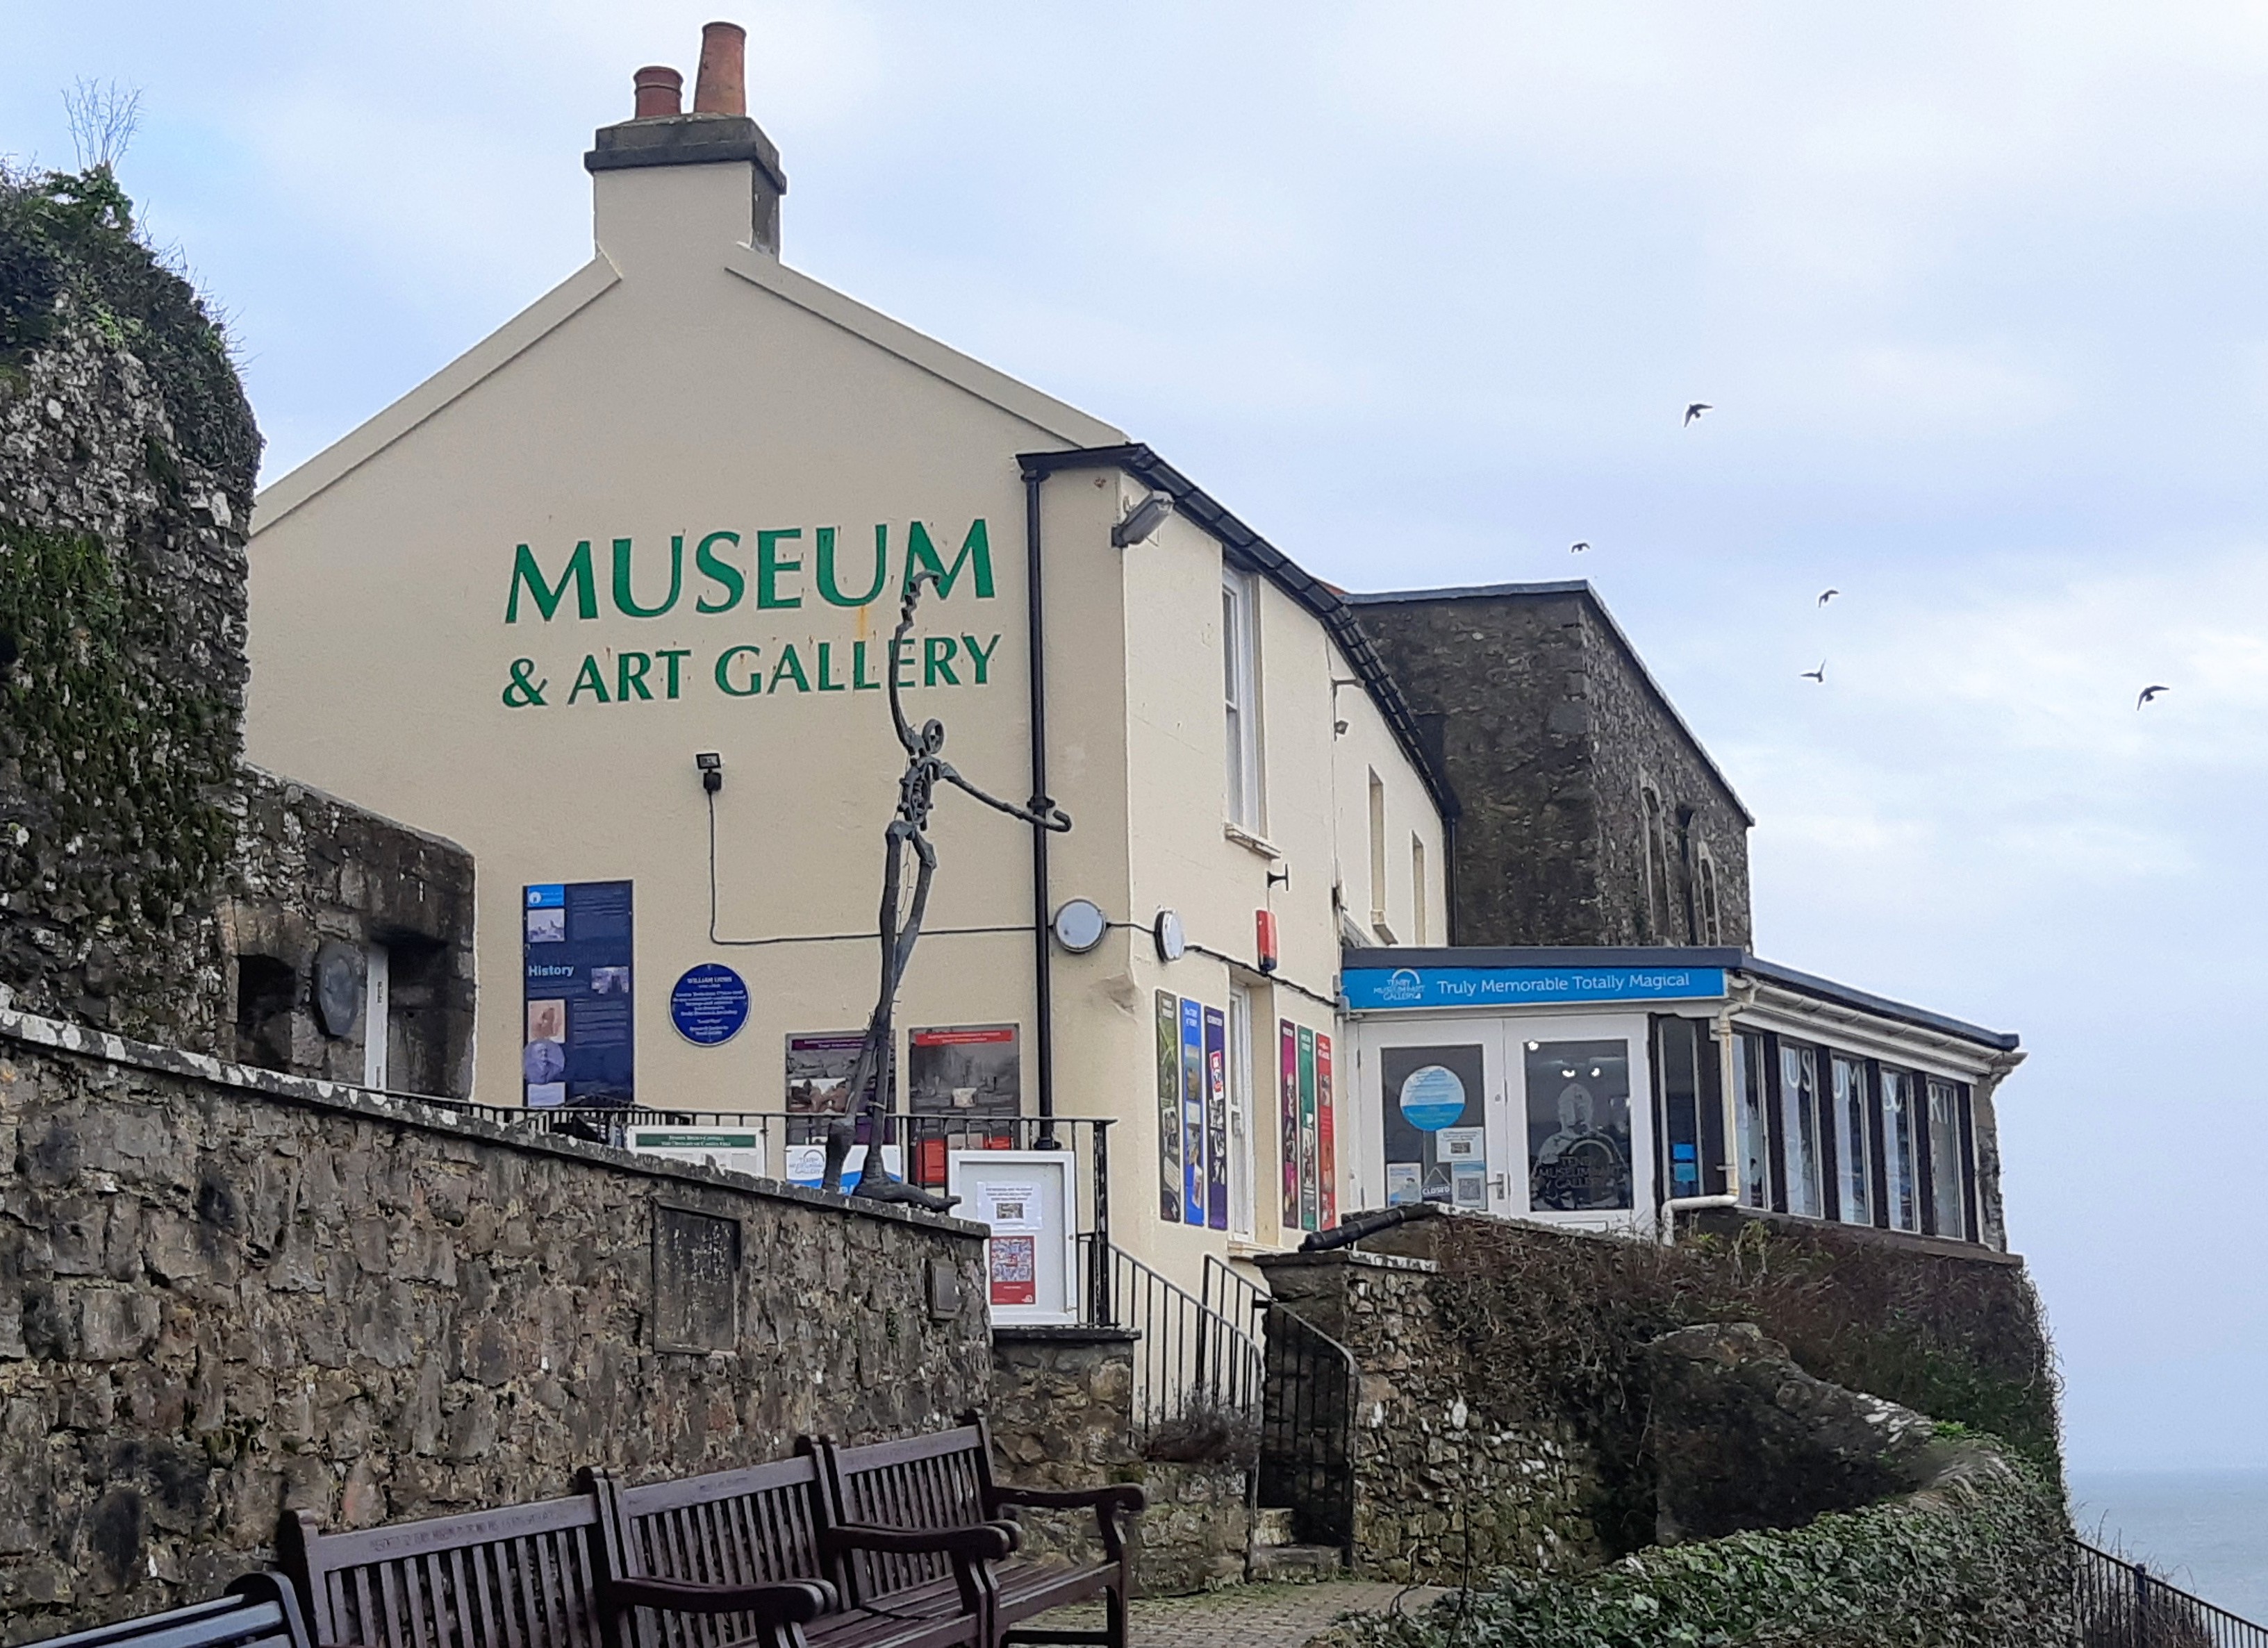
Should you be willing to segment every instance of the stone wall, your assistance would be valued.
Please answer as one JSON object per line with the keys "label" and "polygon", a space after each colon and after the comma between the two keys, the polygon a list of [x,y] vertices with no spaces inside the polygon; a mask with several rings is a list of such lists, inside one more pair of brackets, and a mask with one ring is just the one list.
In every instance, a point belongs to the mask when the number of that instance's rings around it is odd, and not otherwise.
{"label": "stone wall", "polygon": [[990,1364],[978,1227],[451,1117],[450,1114],[0,1011],[0,1636],[12,1641],[203,1596],[268,1555],[280,1511],[306,1506],[328,1526],[357,1526],[556,1494],[588,1462],[640,1479],[779,1456],[805,1431],[855,1439],[944,1424],[987,1399]]}
{"label": "stone wall", "polygon": [[1570,1424],[1544,1414],[1523,1424],[1484,1420],[1472,1402],[1478,1379],[1462,1343],[1441,1324],[1427,1286],[1439,1268],[1428,1261],[1343,1250],[1261,1258],[1275,1301],[1345,1346],[1360,1371],[1352,1444],[1355,1489],[1353,1564],[1359,1575],[1454,1585],[1467,1572],[1505,1564],[1546,1570],[1592,1567],[1603,1555],[1588,1509],[1599,1489],[1596,1462]]}
{"label": "stone wall", "polygon": [[26,1008],[173,1041],[209,1042],[222,991],[210,936],[211,905],[225,879],[234,830],[227,800],[239,750],[244,683],[245,538],[261,442],[220,335],[192,291],[132,233],[129,207],[105,172],[33,184],[0,175],[0,981]]}
{"label": "stone wall", "polygon": [[359,1010],[342,1019],[326,1009],[321,983],[344,984],[343,1000],[360,1009],[372,947],[385,950],[389,982],[387,1091],[461,1098],[470,1092],[475,990],[475,872],[471,854],[451,842],[394,822],[307,786],[244,766],[237,803],[241,820],[230,892],[219,909],[219,948],[229,961],[217,1050],[262,1068],[360,1085],[365,1078],[365,1045],[373,1027]]}
{"label": "stone wall", "polygon": [[[1125,1328],[1039,1327],[995,1328],[990,1413],[996,1468],[1002,1481],[1047,1488],[1085,1488],[1113,1482],[1142,1482],[1150,1506],[1135,1522],[1130,1542],[1138,1594],[1179,1594],[1244,1578],[1250,1540],[1249,1472],[1240,1463],[1184,1463],[1143,1459],[1133,1430],[1134,1361],[1139,1335]],[[1071,1560],[1100,1555],[1095,1522],[1090,1512],[1020,1512],[1027,1554]]]}
{"label": "stone wall", "polygon": [[1586,584],[1503,587],[1457,597],[1370,595],[1350,598],[1416,714],[1462,807],[1457,828],[1454,937],[1463,945],[1750,943],[1747,816]]}

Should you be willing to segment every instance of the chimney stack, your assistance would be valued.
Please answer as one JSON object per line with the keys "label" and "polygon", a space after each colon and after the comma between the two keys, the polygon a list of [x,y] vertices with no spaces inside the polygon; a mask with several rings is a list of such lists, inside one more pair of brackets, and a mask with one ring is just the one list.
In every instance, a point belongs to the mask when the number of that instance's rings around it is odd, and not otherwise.
{"label": "chimney stack", "polygon": [[637,70],[634,77],[634,118],[642,120],[680,115],[683,78],[678,70],[666,66],[649,66]]}
{"label": "chimney stack", "polygon": [[704,26],[694,96],[693,113],[743,117],[746,114],[745,76],[745,29],[731,22],[715,21]]}
{"label": "chimney stack", "polygon": [[[681,110],[682,76],[669,66],[649,66],[635,71],[633,118],[599,129],[584,165],[595,179],[598,243],[620,262],[654,243],[657,231],[674,222],[678,229],[705,235],[711,229],[692,230],[694,210],[728,237],[777,256],[781,199],[788,187],[777,149],[746,112],[745,29],[718,20],[705,25],[690,112]],[[652,168],[670,168],[666,182]]]}

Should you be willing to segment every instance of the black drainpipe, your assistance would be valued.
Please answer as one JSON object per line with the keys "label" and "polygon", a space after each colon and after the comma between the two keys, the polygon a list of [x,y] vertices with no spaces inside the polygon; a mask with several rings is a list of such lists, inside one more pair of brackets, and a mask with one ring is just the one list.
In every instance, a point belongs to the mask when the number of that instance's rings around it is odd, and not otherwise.
{"label": "black drainpipe", "polygon": [[[1040,1134],[1035,1146],[1049,1150],[1061,1148],[1054,1129],[1054,1107],[1049,830],[1035,823],[1032,829],[1033,925],[1035,981],[1034,1050]],[[1024,470],[1027,521],[1027,631],[1031,784],[1030,811],[1038,818],[1049,815],[1054,805],[1048,791],[1045,732],[1044,629],[1042,562],[1041,489],[1046,473],[1028,467]]]}

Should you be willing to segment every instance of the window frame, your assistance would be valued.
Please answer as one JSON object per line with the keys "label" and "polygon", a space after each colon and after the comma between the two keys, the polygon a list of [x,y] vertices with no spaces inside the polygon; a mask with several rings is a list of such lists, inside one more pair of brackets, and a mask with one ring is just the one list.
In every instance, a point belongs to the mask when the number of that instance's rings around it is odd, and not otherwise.
{"label": "window frame", "polygon": [[1254,575],[1233,566],[1224,557],[1222,567],[1222,626],[1225,754],[1224,778],[1224,819],[1230,826],[1259,838],[1266,835],[1265,739],[1261,702],[1257,588]]}

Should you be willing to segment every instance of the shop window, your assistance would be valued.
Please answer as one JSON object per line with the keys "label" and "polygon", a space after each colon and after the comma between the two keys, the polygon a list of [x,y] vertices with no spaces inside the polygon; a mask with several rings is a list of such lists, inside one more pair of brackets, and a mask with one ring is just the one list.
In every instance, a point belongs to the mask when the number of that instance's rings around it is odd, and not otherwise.
{"label": "shop window", "polygon": [[1660,1195],[1663,1200],[1709,1194],[1712,1179],[1721,1188],[1723,1130],[1712,1059],[1713,1044],[1704,1023],[1687,1019],[1665,1017],[1655,1020],[1660,1146],[1658,1167]]}
{"label": "shop window", "polygon": [[1224,681],[1226,746],[1226,812],[1228,822],[1255,835],[1265,834],[1264,795],[1258,682],[1257,630],[1254,584],[1250,575],[1224,567],[1222,596]]}
{"label": "shop window", "polygon": [[1616,1040],[1528,1042],[1525,1061],[1530,1208],[1533,1212],[1626,1210],[1633,1207],[1628,1041]]}
{"label": "shop window", "polygon": [[1846,1223],[1869,1225],[1874,1222],[1874,1180],[1868,1085],[1865,1063],[1837,1054],[1832,1059],[1832,1117],[1838,1218]]}
{"label": "shop window", "polygon": [[1770,1207],[1772,1202],[1770,1167],[1770,1134],[1765,1073],[1765,1052],[1762,1036],[1742,1032],[1735,1035],[1734,1045],[1736,1097],[1737,1144],[1741,1174],[1738,1192],[1744,1205],[1762,1209]]}
{"label": "shop window", "polygon": [[1786,1212],[1816,1218],[1825,1214],[1817,1087],[1817,1056],[1815,1048],[1783,1042],[1779,1048],[1780,1071],[1780,1125],[1785,1157]]}
{"label": "shop window", "polygon": [[1907,1072],[1886,1068],[1880,1072],[1883,1159],[1882,1190],[1889,1227],[1917,1232],[1920,1229],[1917,1157],[1914,1078]]}
{"label": "shop window", "polygon": [[1926,1125],[1933,1233],[1958,1240],[1967,1240],[1965,1152],[1962,1144],[1962,1091],[1957,1084],[1932,1078],[1927,1081]]}

